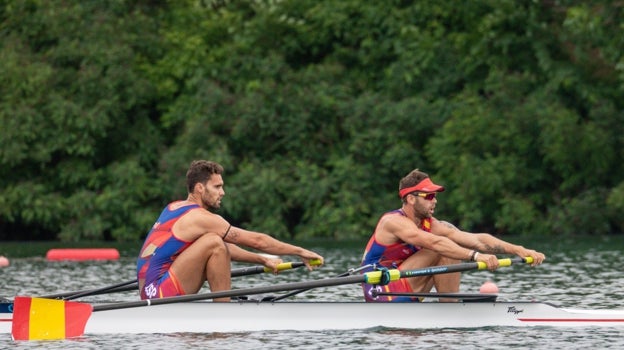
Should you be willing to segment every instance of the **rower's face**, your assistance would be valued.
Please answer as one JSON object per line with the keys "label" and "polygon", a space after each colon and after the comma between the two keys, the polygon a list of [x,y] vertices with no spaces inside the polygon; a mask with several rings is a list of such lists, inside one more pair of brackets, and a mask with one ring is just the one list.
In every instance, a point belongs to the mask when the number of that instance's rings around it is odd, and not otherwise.
{"label": "rower's face", "polygon": [[413,199],[413,207],[414,211],[418,217],[423,218],[428,218],[433,217],[434,212],[436,204],[437,204],[436,193],[430,193],[426,194],[422,193],[420,194],[409,194]]}
{"label": "rower's face", "polygon": [[213,174],[209,180],[202,186],[203,190],[201,194],[201,199],[203,207],[209,210],[215,210],[220,208],[221,204],[221,200],[225,194],[224,189],[224,182],[221,175],[217,174]]}

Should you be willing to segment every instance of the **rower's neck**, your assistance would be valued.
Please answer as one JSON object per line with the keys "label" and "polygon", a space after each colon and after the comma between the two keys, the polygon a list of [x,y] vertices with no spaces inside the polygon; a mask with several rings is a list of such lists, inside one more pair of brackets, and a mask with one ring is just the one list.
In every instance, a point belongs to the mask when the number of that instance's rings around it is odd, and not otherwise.
{"label": "rower's neck", "polygon": [[195,204],[202,206],[202,202],[200,196],[192,193],[190,193],[185,201],[183,201],[184,205]]}
{"label": "rower's neck", "polygon": [[404,205],[403,205],[401,209],[400,209],[403,214],[411,220],[412,220],[419,228],[422,220],[422,219],[416,216],[416,215],[414,211],[411,207]]}

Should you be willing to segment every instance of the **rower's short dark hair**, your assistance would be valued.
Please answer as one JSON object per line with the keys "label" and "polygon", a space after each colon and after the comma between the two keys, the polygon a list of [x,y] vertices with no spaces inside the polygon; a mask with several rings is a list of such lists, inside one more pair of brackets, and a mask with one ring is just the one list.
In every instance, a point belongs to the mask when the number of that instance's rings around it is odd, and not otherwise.
{"label": "rower's short dark hair", "polygon": [[212,175],[216,174],[221,175],[225,169],[221,165],[213,161],[201,160],[192,161],[186,174],[187,187],[188,193],[192,193],[194,188],[197,183],[204,183],[208,181]]}
{"label": "rower's short dark hair", "polygon": [[429,178],[428,174],[423,172],[418,169],[414,169],[408,174],[400,180],[399,185],[399,191],[405,188],[408,188],[416,185],[422,181],[427,178]]}
{"label": "rower's short dark hair", "polygon": [[[426,178],[430,178],[428,174],[421,171],[418,168],[413,170],[399,181],[399,193],[403,189],[415,186]],[[404,202],[407,200],[403,196],[402,201]]]}

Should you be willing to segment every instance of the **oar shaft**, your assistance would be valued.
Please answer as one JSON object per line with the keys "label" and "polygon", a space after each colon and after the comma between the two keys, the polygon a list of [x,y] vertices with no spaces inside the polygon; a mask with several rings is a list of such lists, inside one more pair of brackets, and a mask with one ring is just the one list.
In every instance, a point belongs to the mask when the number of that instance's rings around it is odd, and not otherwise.
{"label": "oar shaft", "polygon": [[468,299],[489,299],[498,297],[498,294],[484,293],[440,293],[424,292],[420,293],[414,292],[377,292],[373,291],[372,294],[373,297],[378,296],[404,296],[411,297],[434,298],[445,298]]}
{"label": "oar shaft", "polygon": [[[269,301],[274,302],[293,296],[307,291],[311,289],[312,288],[307,288],[305,289],[295,290],[277,297],[272,297],[274,298],[269,299]],[[354,274],[366,269],[370,268],[373,264],[368,264],[370,265],[361,266],[358,268],[354,269],[350,269],[347,271],[335,277],[343,277]]]}
{"label": "oar shaft", "polygon": [[[59,293],[42,296],[40,298],[71,300],[86,296],[98,295],[102,294],[122,292],[136,290],[138,289],[138,284],[136,279],[131,280],[112,285],[99,288]],[[273,272],[273,270],[264,266],[256,265],[258,266],[245,267],[233,269],[231,271],[231,276],[236,277],[257,274]],[[306,265],[302,262],[285,262],[277,265],[277,270],[281,271],[298,268]],[[320,260],[313,260],[309,262],[312,265],[320,265]]]}
{"label": "oar shaft", "polygon": [[[102,304],[93,306],[93,311],[99,311],[157,305],[204,300],[219,298],[227,298],[292,290],[318,288],[358,283],[381,284],[382,271],[374,271],[358,275],[331,278],[302,282],[296,282],[277,285],[238,289],[215,292],[145,300],[130,302],[124,302],[109,304]],[[427,268],[403,271],[397,270],[389,270],[391,282],[406,277],[411,277],[472,270],[477,269],[487,269],[486,263],[468,263],[440,266],[433,268]],[[530,258],[524,259],[520,258],[514,259],[499,259],[499,263],[500,267],[509,266],[514,262],[531,262]]]}
{"label": "oar shaft", "polygon": [[40,298],[55,299],[72,299],[77,298],[82,296],[102,294],[121,288],[137,283],[136,279],[131,280],[108,286],[100,288],[68,292],[64,292],[43,296]]}
{"label": "oar shaft", "polygon": [[234,297],[294,290],[325,287],[364,282],[366,276],[362,275],[333,278],[303,282],[296,282],[284,284],[231,290],[207,293],[186,295],[180,296],[130,302],[122,302],[118,303],[97,305],[93,306],[93,311],[100,311],[147,306],[156,305],[161,305],[174,303],[195,301],[219,298],[223,298]]}
{"label": "oar shaft", "polygon": [[[483,270],[487,269],[487,264],[483,262],[472,262],[470,263],[463,263],[439,266],[425,268],[412,270],[405,270],[400,272],[400,278],[425,276],[426,275],[441,274],[474,270]],[[526,258],[521,258],[518,257],[514,258],[499,259],[499,267],[506,267],[510,266],[514,263],[531,263],[532,259],[528,257]]]}
{"label": "oar shaft", "polygon": [[[232,277],[237,277],[239,276],[256,274],[273,272],[273,269],[263,266],[253,266],[251,267],[246,267],[234,269],[230,272]],[[297,268],[305,266],[304,262],[284,262],[286,263],[281,263],[277,265],[277,270],[280,271]],[[321,261],[315,260],[311,261],[311,265],[319,265]]]}

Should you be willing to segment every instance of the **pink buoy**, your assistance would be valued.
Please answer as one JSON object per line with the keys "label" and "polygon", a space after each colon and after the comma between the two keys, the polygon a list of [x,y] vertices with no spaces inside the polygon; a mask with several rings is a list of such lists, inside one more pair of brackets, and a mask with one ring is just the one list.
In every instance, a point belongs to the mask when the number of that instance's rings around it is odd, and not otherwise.
{"label": "pink buoy", "polygon": [[480,288],[480,293],[485,294],[497,294],[499,291],[499,289],[496,284],[490,281],[486,281]]}
{"label": "pink buoy", "polygon": [[64,249],[51,249],[47,252],[46,257],[47,260],[54,261],[69,260],[74,261],[97,260],[118,260],[120,255],[117,249],[111,248],[66,248]]}
{"label": "pink buoy", "polygon": [[9,259],[4,256],[0,256],[0,267],[8,267],[10,264]]}

